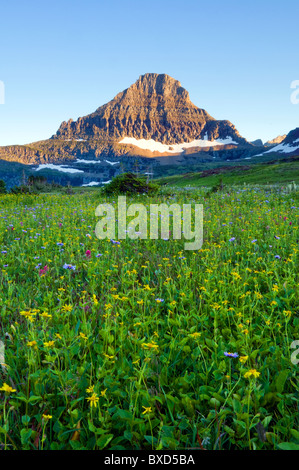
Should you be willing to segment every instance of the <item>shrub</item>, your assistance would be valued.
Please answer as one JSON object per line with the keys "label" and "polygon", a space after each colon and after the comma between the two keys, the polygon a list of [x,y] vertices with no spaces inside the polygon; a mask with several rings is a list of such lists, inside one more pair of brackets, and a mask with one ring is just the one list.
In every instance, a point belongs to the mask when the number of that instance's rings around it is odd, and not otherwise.
{"label": "shrub", "polygon": [[26,185],[19,185],[21,186],[16,186],[12,188],[11,189],[11,193],[14,194],[25,194],[30,193],[32,192],[31,188],[30,188]]}
{"label": "shrub", "polygon": [[0,180],[0,194],[5,194],[7,191],[5,182],[2,180]]}
{"label": "shrub", "polygon": [[115,177],[103,190],[104,194],[152,194],[156,193],[159,189],[158,185],[151,182],[147,181],[145,177],[138,177],[132,173],[125,173]]}

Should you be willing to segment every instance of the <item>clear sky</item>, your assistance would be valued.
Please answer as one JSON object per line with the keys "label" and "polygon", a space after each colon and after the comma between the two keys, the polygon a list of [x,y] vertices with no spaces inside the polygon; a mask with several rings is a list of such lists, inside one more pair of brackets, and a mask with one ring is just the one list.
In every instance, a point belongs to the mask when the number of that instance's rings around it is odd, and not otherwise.
{"label": "clear sky", "polygon": [[235,125],[241,134],[249,140],[261,138],[265,141],[299,127],[299,106],[291,103],[291,82],[299,79],[299,42],[298,38],[299,0],[152,0],[148,1],[138,0],[0,0],[0,79],[5,85],[5,103],[0,105],[0,145],[23,144],[48,138],[55,133],[61,122],[91,113],[99,106],[111,100],[115,95],[135,82],[140,75],[149,72],[166,73],[177,79],[188,90],[193,103],[206,110],[217,119],[228,119]]}

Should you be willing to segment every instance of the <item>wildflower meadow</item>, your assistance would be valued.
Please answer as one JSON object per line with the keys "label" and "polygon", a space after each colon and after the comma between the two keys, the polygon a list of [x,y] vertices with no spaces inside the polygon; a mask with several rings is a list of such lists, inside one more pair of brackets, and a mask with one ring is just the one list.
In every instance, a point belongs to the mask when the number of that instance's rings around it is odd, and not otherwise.
{"label": "wildflower meadow", "polygon": [[161,191],[158,196],[127,197],[128,201],[142,203],[148,208],[151,203],[203,204],[203,246],[197,251],[184,251],[184,240],[173,240],[171,225],[168,239],[99,239],[95,235],[97,205],[103,202],[117,205],[117,196],[103,196],[100,190],[72,194],[0,195],[0,448],[8,450],[147,449],[252,450],[299,449],[298,376],[299,365],[298,302],[298,192],[244,186],[223,190],[206,196],[204,188]]}

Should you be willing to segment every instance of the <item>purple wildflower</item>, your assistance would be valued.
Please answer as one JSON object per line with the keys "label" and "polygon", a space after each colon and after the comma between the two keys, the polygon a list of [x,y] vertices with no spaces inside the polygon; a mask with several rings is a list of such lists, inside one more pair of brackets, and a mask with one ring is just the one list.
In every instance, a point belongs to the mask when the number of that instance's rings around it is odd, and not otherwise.
{"label": "purple wildflower", "polygon": [[235,358],[239,357],[238,353],[236,353],[224,352],[224,355],[228,357],[232,357]]}
{"label": "purple wildflower", "polygon": [[75,271],[76,268],[77,267],[70,264],[66,264],[66,262],[63,266],[64,269],[67,269]]}

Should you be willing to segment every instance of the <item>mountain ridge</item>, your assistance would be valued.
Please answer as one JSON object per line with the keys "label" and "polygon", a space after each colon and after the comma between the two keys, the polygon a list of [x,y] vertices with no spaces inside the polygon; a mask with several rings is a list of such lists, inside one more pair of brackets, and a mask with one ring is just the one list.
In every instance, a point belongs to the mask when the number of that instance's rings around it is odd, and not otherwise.
{"label": "mountain ridge", "polygon": [[175,144],[200,139],[205,136],[212,141],[230,136],[239,143],[247,144],[246,139],[242,138],[234,126],[229,120],[218,121],[211,116],[203,109],[197,107],[191,102],[188,91],[183,88],[180,82],[166,74],[153,74],[149,73],[140,76],[136,82],[128,88],[116,95],[112,100],[100,107],[95,112],[80,118],[76,121],[71,120],[62,123],[56,134],[52,138],[74,138],[87,139],[94,137],[116,140],[126,137],[132,137],[138,139],[154,140],[166,144]]}
{"label": "mountain ridge", "polygon": [[299,154],[299,127],[290,131],[283,140],[281,140],[279,144],[273,146],[272,145],[270,149],[265,152],[262,153],[265,154],[288,154],[292,156],[293,155],[294,156]]}
{"label": "mountain ridge", "polygon": [[[229,120],[217,120],[206,111],[193,104],[188,93],[179,81],[166,74],[149,73],[140,76],[135,83],[118,94],[107,103],[99,107],[92,113],[77,119],[62,122],[56,133],[49,139],[25,145],[0,147],[0,160],[28,165],[62,164],[75,165],[78,158],[96,162],[107,158],[126,162],[127,167],[133,166],[135,158],[154,159],[157,164],[164,164],[163,158],[175,165],[180,164],[183,158],[233,160],[240,158],[249,158],[266,151],[281,154],[281,150],[274,145],[269,149],[264,145],[259,148],[260,141],[255,141],[254,145],[241,136],[234,125]],[[287,135],[280,145],[288,145],[288,147],[282,147],[282,152],[291,148]],[[132,164],[128,164],[131,158]]]}

